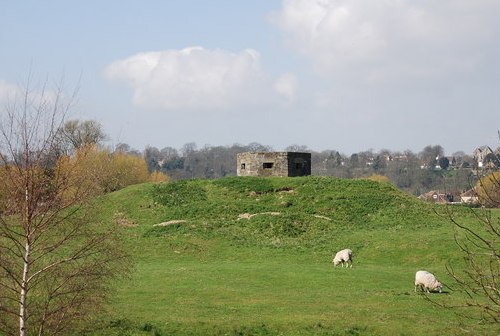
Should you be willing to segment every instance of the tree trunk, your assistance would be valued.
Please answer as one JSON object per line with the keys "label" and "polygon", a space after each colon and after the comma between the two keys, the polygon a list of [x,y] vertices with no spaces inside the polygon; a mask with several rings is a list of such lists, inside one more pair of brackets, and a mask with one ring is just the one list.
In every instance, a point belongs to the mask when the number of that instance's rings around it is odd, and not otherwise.
{"label": "tree trunk", "polygon": [[[29,204],[30,200],[29,185],[29,180],[27,177],[25,184],[25,194],[24,217],[25,232],[24,232],[26,241],[25,242],[25,248],[23,260],[23,268],[21,286],[19,304],[20,304],[19,319],[19,336],[26,336],[27,306],[28,282],[28,276],[30,269],[31,246],[30,239],[31,222],[30,217],[30,209]],[[28,166],[29,161],[28,157],[26,156],[25,161],[26,166]],[[26,155],[27,155],[28,151],[26,150]]]}
{"label": "tree trunk", "polygon": [[23,270],[21,286],[20,299],[19,325],[19,336],[25,336],[26,332],[27,308],[28,279],[29,268],[30,252],[30,244],[28,239],[27,239],[25,247],[24,263]]}

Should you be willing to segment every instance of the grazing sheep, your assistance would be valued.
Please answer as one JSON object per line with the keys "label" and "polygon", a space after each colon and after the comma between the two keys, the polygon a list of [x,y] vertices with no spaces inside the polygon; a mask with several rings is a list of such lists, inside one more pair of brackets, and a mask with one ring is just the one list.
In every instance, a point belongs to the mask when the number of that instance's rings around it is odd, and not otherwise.
{"label": "grazing sheep", "polygon": [[421,291],[425,290],[428,294],[431,291],[437,291],[442,292],[442,285],[436,278],[433,274],[426,271],[417,271],[415,277],[415,292],[417,291],[417,287],[418,287],[422,290]]}
{"label": "grazing sheep", "polygon": [[344,249],[336,253],[336,254],[332,262],[333,262],[334,267],[341,263],[343,268],[344,267],[344,263],[348,268],[350,263],[350,267],[352,267],[353,259],[353,255],[352,250],[348,249]]}

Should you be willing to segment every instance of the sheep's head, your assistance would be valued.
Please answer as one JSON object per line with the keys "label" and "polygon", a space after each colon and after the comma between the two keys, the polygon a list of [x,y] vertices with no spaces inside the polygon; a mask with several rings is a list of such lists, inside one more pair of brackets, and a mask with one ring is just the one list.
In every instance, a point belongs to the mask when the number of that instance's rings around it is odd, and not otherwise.
{"label": "sheep's head", "polygon": [[333,262],[332,260],[334,266],[338,266],[336,265],[340,264],[340,260],[334,259],[333,258]]}
{"label": "sheep's head", "polygon": [[440,292],[438,293],[442,293],[442,288],[443,288],[442,284],[438,281],[436,283],[435,290],[437,290]]}

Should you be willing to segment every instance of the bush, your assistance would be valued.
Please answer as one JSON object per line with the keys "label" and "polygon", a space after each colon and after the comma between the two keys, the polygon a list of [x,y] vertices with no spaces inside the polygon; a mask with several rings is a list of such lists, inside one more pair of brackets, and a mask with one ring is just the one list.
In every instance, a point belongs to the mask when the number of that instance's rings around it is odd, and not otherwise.
{"label": "bush", "polygon": [[481,178],[477,183],[476,188],[481,204],[487,207],[500,207],[500,172],[495,172]]}

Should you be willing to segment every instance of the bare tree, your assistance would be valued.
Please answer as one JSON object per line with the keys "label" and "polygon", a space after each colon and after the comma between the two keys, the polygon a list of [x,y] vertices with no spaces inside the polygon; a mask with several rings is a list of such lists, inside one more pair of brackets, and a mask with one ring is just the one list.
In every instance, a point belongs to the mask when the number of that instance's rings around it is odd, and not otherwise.
{"label": "bare tree", "polygon": [[[451,219],[456,228],[455,237],[456,244],[463,255],[463,264],[457,267],[448,263],[447,270],[453,279],[455,289],[466,294],[467,300],[462,304],[447,306],[456,308],[458,313],[468,317],[476,317],[485,322],[500,323],[500,291],[499,287],[500,275],[500,219],[492,214],[490,210],[476,209],[474,213],[475,219],[474,223],[463,223],[451,215]],[[478,315],[470,314],[471,310],[476,311]]]}
{"label": "bare tree", "polygon": [[87,146],[98,145],[107,139],[107,135],[105,133],[101,124],[94,120],[86,120],[82,121],[76,119],[67,121],[57,129],[57,139],[58,145],[66,151],[72,152],[77,149]]}
{"label": "bare tree", "polygon": [[288,146],[285,149],[285,151],[296,152],[311,152],[311,151],[308,147],[304,145],[293,144]]}
{"label": "bare tree", "polygon": [[478,200],[480,207],[470,209],[472,216],[462,216],[457,216],[457,211],[448,206],[446,216],[450,219],[455,229],[454,236],[456,244],[462,256],[462,262],[446,265],[447,271],[453,280],[449,287],[455,291],[465,294],[465,300],[461,302],[449,303],[449,301],[435,300],[427,296],[430,301],[445,308],[452,308],[462,317],[477,319],[484,323],[500,324],[500,291],[499,287],[500,277],[500,219],[497,212],[490,208],[500,207],[500,173],[496,172],[477,171],[484,176],[478,179],[475,188],[479,195]]}
{"label": "bare tree", "polygon": [[0,139],[0,176],[1,180],[0,231],[0,332],[9,335],[50,335],[63,334],[85,327],[85,322],[99,306],[105,297],[109,281],[121,268],[122,254],[117,247],[116,231],[91,219],[90,201],[95,194],[94,181],[88,176],[77,176],[78,157],[58,157],[56,161],[47,159],[60,144],[57,132],[63,125],[65,116],[74,98],[65,99],[61,87],[52,92],[47,91],[45,84],[40,91],[31,90],[29,83],[21,95],[15,98],[1,110]]}
{"label": "bare tree", "polygon": [[422,162],[426,167],[431,169],[434,168],[439,158],[440,157],[444,156],[444,149],[439,145],[431,146],[433,145],[427,145],[419,154],[419,156]]}

